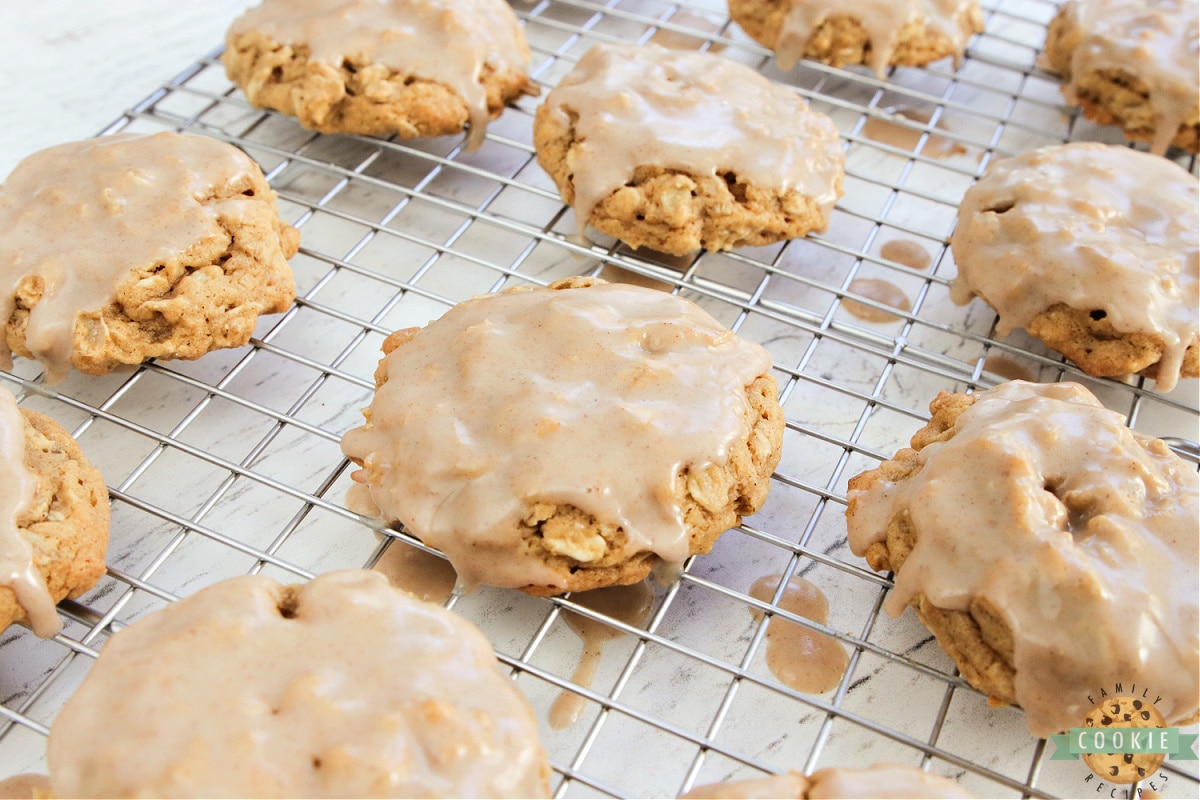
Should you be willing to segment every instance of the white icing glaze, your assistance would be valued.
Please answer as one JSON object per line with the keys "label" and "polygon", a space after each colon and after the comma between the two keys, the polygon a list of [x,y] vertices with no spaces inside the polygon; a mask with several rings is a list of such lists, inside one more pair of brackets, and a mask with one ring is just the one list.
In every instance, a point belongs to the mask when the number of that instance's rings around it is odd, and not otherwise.
{"label": "white icing glaze", "polygon": [[11,392],[0,386],[0,586],[11,588],[30,621],[30,626],[40,638],[54,637],[61,629],[62,623],[44,578],[34,564],[32,546],[18,529],[18,518],[32,503],[37,487],[37,477],[25,466],[26,422]]}
{"label": "white icing glaze", "polygon": [[1157,368],[1158,389],[1169,391],[1176,383],[1184,354],[1200,328],[1200,220],[1196,214],[1200,197],[1197,179],[1173,162],[1126,148],[1092,143],[1076,143],[1033,151],[991,163],[984,177],[966,192],[959,210],[959,223],[951,242],[959,273],[950,290],[955,303],[964,304],[979,294],[999,313],[998,334],[1025,327],[1037,314],[1060,302],[1079,310],[1102,309],[1117,331],[1151,333],[1161,338],[1166,348]]}
{"label": "white icing glaze", "polygon": [[486,92],[480,78],[485,67],[524,72],[531,55],[512,9],[501,0],[266,0],[234,21],[229,32],[234,35],[257,31],[282,45],[308,47],[311,59],[340,68],[346,59],[355,59],[358,64],[377,64],[447,86],[464,99],[468,108],[470,128],[467,148],[474,149],[482,143],[489,117]]}
{"label": "white icing glaze", "polygon": [[1159,441],[1128,430],[1119,414],[1105,409],[1087,390],[1076,384],[1043,385],[1014,381],[979,394],[976,402],[956,420],[953,437],[920,450],[921,471],[906,480],[850,492],[849,544],[856,555],[885,537],[887,522],[902,509],[908,509],[918,538],[884,605],[889,614],[897,616],[920,593],[938,607],[965,612],[973,596],[987,598],[1013,632],[1015,693],[1033,735],[1044,736],[1078,726],[1091,708],[1088,692],[1118,679],[1146,687],[1162,699],[1155,705],[1172,726],[1197,714],[1200,656],[1197,569],[1200,508],[1197,473]]}
{"label": "white icing glaze", "polygon": [[[649,551],[672,563],[688,556],[688,538],[674,481],[681,467],[724,463],[735,439],[743,434],[748,406],[744,387],[771,368],[768,351],[736,336],[700,308],[676,296],[634,286],[603,284],[585,288],[522,291],[483,296],[460,303],[387,356],[381,366],[388,378],[365,413],[369,424],[345,434],[342,450],[365,465],[356,476],[373,503],[350,495],[349,502],[369,515],[375,505],[386,519],[402,521],[421,540],[445,553],[465,584],[562,586],[561,578],[523,545],[518,524],[537,503],[571,505],[601,521],[621,525],[627,534],[626,555]],[[603,542],[583,542],[569,555],[583,562],[605,555]]]}
{"label": "white icing glaze", "polygon": [[978,13],[978,0],[859,0],[849,4],[841,0],[792,0],[777,41],[774,53],[781,69],[788,71],[802,58],[805,46],[814,32],[828,19],[847,15],[858,21],[867,32],[870,42],[869,67],[882,78],[898,42],[901,30],[909,23],[924,22],[929,33],[941,35],[950,41],[956,53],[961,54],[967,41],[975,30],[974,18]]}
{"label": "white icing glaze", "polygon": [[[43,281],[43,294],[30,316],[25,344],[45,366],[48,382],[60,380],[69,369],[77,316],[97,314],[113,301],[117,286],[135,269],[177,258],[196,242],[225,235],[216,220],[221,215],[235,215],[248,198],[239,197],[202,205],[199,201],[216,188],[259,168],[234,146],[203,137],[161,133],[152,135],[123,134],[55,146],[29,156],[20,163],[0,188],[0,320],[8,320],[16,307],[15,291],[23,279],[33,276]],[[11,352],[0,342],[0,366],[11,366]]]}
{"label": "white icing glaze", "polygon": [[84,682],[64,706],[52,726],[47,753],[54,797],[546,797],[548,768],[529,705],[497,663],[487,639],[465,619],[390,587],[382,575],[358,569],[323,574],[304,586],[286,588],[261,575],[225,580],[136,622],[110,639]]}
{"label": "white icing glaze", "polygon": [[1081,38],[1071,55],[1070,73],[1073,77],[1106,70],[1135,75],[1149,89],[1149,101],[1156,117],[1156,133],[1151,150],[1157,154],[1166,153],[1172,139],[1189,114],[1195,114],[1200,86],[1200,9],[1194,0],[1067,0],[1062,9]]}
{"label": "white icing glaze", "polygon": [[838,197],[845,156],[835,127],[828,117],[812,110],[794,91],[774,83],[744,65],[707,53],[671,51],[656,45],[635,46],[599,44],[590,49],[547,97],[546,105],[565,128],[574,114],[575,141],[570,167],[575,194],[574,207],[581,232],[596,204],[632,180],[638,166],[654,166],[700,175],[735,174],[741,181],[780,191],[793,189],[815,200],[826,222]]}

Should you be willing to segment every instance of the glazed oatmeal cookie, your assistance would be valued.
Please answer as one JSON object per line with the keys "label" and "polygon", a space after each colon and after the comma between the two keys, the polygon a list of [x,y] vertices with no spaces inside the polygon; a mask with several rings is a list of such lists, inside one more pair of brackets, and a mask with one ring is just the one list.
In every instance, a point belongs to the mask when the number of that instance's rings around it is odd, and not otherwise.
{"label": "glazed oatmeal cookie", "polygon": [[1171,145],[1195,153],[1200,151],[1200,11],[1195,0],[1066,0],[1048,27],[1044,55],[1045,65],[1065,78],[1063,93],[1069,103],[1081,107],[1086,117],[1101,124],[1121,126],[1127,138],[1151,142],[1151,152],[1164,155]]}
{"label": "glazed oatmeal cookie", "polygon": [[325,573],[302,585],[281,585],[261,574],[224,580],[135,621],[109,638],[90,671],[54,721],[46,747],[53,797],[463,797],[527,798],[548,796],[549,765],[539,740],[535,715],[479,630],[464,618],[391,587],[383,576],[362,569]]}
{"label": "glazed oatmeal cookie", "polygon": [[468,149],[481,145],[488,120],[499,117],[506,103],[524,94],[538,94],[538,88],[527,76],[530,53],[517,17],[502,0],[266,0],[234,21],[227,34],[223,60],[227,74],[255,107],[273,109],[297,118],[304,127],[326,133],[350,133],[411,138],[454,134],[469,126]]}
{"label": "glazed oatmeal cookie", "polygon": [[983,16],[978,0],[853,0],[846,2],[831,0],[727,0],[731,17],[750,37],[774,51],[780,67],[787,72],[804,57],[837,67],[862,64],[871,67],[881,79],[889,66],[921,66],[948,56],[961,59],[970,36],[983,30]]}
{"label": "glazed oatmeal cookie", "polygon": [[1200,652],[1197,570],[1200,484],[1196,471],[1160,441],[1129,430],[1120,415],[1106,409],[1084,387],[1069,383],[1045,385],[1015,381],[972,395],[942,393],[931,405],[932,418],[894,458],[849,481],[847,518],[850,548],[878,571],[895,570],[895,585],[883,607],[894,617],[911,605],[972,685],[988,695],[993,704],[1020,705],[1032,735],[1043,737],[1079,726],[1090,709],[1089,691],[1119,675],[1162,696],[1157,708],[1172,726],[1197,720]]}
{"label": "glazed oatmeal cookie", "polygon": [[963,198],[950,245],[959,271],[951,287],[952,300],[963,305],[978,295],[999,313],[999,336],[1021,327],[1095,376],[1118,377],[1136,373],[1154,378],[1160,391],[1170,391],[1179,379],[1200,376],[1200,258],[1197,179],[1173,162],[1126,148],[1090,142],[1049,147],[994,162]]}
{"label": "glazed oatmeal cookie", "polygon": [[747,67],[712,54],[672,51],[653,45],[595,45],[546,98],[535,118],[534,139],[539,163],[554,180],[565,203],[574,207],[580,233],[589,225],[630,245],[682,256],[702,248],[716,250],[762,245],[825,230],[834,204],[841,195],[845,159],[837,131],[830,118],[811,109],[794,91],[773,83]]}
{"label": "glazed oatmeal cookie", "polygon": [[588,279],[568,279],[544,288],[514,290],[462,302],[425,328],[400,331],[386,340],[366,425],[344,435],[343,450],[359,466],[348,502],[356,511],[402,524],[423,542],[444,551],[465,585],[490,584],[546,595],[640,582],[657,563],[678,564],[690,555],[709,551],[718,536],[763,505],[782,444],[783,422],[769,355],[762,347],[739,338],[694,304],[664,292]]}
{"label": "glazed oatmeal cookie", "polygon": [[55,146],[24,159],[0,188],[0,365],[11,365],[10,352],[43,362],[48,381],[60,380],[72,368],[95,376],[152,358],[195,359],[214,349],[241,346],[249,341],[260,315],[285,311],[294,298],[293,276],[286,261],[298,248],[297,230],[279,221],[273,193],[256,164],[236,147],[208,138],[162,133],[151,135],[122,134]]}
{"label": "glazed oatmeal cookie", "polygon": [[98,470],[92,466],[70,434],[51,418],[28,409],[19,408],[12,393],[0,387],[0,576],[0,631],[15,622],[29,625],[39,637],[53,637],[62,627],[54,605],[64,598],[75,598],[92,588],[104,573],[109,530],[109,500],[104,481]]}

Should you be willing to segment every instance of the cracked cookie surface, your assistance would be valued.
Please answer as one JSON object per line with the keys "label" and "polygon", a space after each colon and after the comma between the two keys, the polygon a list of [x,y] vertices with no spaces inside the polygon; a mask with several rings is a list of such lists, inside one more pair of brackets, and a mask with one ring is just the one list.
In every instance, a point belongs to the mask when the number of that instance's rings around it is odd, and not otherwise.
{"label": "cracked cookie surface", "polygon": [[1139,0],[1066,0],[1048,26],[1044,54],[1045,65],[1064,77],[1063,93],[1068,103],[1081,107],[1086,117],[1100,124],[1120,126],[1129,139],[1151,142],[1151,152],[1164,155],[1171,145],[1196,154],[1200,148],[1200,11],[1192,0],[1162,0],[1150,3]]}
{"label": "cracked cookie surface", "polygon": [[223,580],[135,621],[110,637],[85,679],[55,718],[46,748],[53,797],[548,797],[549,767],[531,707],[498,662],[487,638],[465,618],[391,587],[383,576],[363,569],[327,572],[302,585],[282,585],[260,574]]}

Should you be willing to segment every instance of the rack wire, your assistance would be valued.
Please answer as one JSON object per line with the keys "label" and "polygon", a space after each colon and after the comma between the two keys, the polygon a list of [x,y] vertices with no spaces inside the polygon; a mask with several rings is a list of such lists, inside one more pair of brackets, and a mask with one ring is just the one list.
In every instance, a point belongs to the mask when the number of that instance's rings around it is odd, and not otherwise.
{"label": "rack wire", "polygon": [[[1091,379],[1023,334],[996,339],[993,313],[980,304],[953,306],[946,291],[954,269],[946,244],[960,196],[993,158],[1070,140],[1122,141],[1115,130],[1093,126],[1062,106],[1057,79],[1035,66],[1046,24],[1057,8],[1050,0],[985,0],[986,32],[974,38],[962,63],[892,71],[887,78],[805,62],[786,74],[710,0],[542,0],[516,6],[535,56],[531,73],[546,91],[597,41],[632,41],[719,52],[788,85],[837,122],[848,153],[846,191],[825,234],[774,246],[672,259],[601,238],[585,243],[534,156],[530,133],[537,99],[524,98],[490,126],[483,148],[469,154],[460,136],[410,142],[312,134],[287,117],[254,109],[228,84],[215,51],[164,85],[103,132],[185,130],[233,142],[256,158],[279,194],[281,214],[302,231],[295,307],[262,322],[251,345],[189,362],[153,363],[101,378],[74,375],[52,390],[29,361],[0,376],[26,406],[48,413],[69,427],[107,479],[114,507],[108,573],[92,593],[62,605],[67,628],[50,643],[14,627],[0,635],[0,762],[7,773],[44,770],[44,741],[54,717],[113,630],[221,578],[258,571],[291,583],[334,568],[372,566],[388,547],[422,547],[401,531],[383,531],[343,508],[350,472],[337,444],[369,400],[381,340],[394,329],[425,323],[474,294],[581,274],[648,279],[701,304],[720,320],[771,350],[787,416],[784,452],[765,509],[720,539],[711,555],[691,559],[678,583],[657,588],[653,612],[643,627],[614,620],[565,598],[545,599],[489,588],[447,603],[482,627],[543,720],[558,693],[573,690],[588,701],[581,720],[565,730],[541,730],[553,764],[555,796],[674,796],[699,783],[776,771],[893,761],[948,775],[982,797],[1074,795],[1096,786],[1082,762],[1049,761],[1045,743],[1028,736],[1019,711],[989,708],[911,614],[894,621],[878,614],[890,583],[848,552],[843,518],[846,479],[888,457],[927,419],[926,404],[939,392],[993,386],[992,356],[1038,381],[1080,380],[1138,429],[1169,438],[1193,462],[1200,410],[1193,381],[1164,396],[1143,383]],[[833,636],[851,651],[850,666],[835,690],[812,696],[781,685],[763,663],[768,626],[788,622]],[[747,594],[755,578],[803,575],[828,595],[832,612],[825,626],[801,617]],[[581,644],[563,621],[568,610],[617,629],[590,687],[571,683]],[[884,278],[907,293],[913,309],[903,313],[857,294],[850,284],[858,278]],[[926,271],[883,258],[879,248],[893,238],[918,242],[933,260]],[[1158,792],[1195,797],[1197,775],[1168,760]],[[847,311],[846,300],[896,314],[893,322],[867,323]],[[911,133],[907,143],[872,138],[873,119]],[[958,145],[947,155],[925,146],[944,140]]]}

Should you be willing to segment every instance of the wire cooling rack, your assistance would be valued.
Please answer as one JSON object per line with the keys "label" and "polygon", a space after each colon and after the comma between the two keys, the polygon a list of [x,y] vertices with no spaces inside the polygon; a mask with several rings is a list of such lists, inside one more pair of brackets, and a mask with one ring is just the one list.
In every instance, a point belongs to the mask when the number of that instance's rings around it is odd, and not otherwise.
{"label": "wire cooling rack", "polygon": [[[105,131],[188,130],[236,143],[257,159],[280,195],[281,214],[303,232],[302,252],[292,261],[300,296],[290,312],[263,320],[251,346],[185,362],[154,363],[102,378],[75,375],[52,389],[41,384],[38,365],[24,361],[0,377],[29,407],[44,411],[69,427],[109,483],[114,508],[108,574],[90,594],[62,605],[68,625],[52,642],[14,626],[0,636],[0,771],[43,771],[47,728],[110,634],[137,617],[222,578],[258,571],[291,583],[331,569],[373,565],[386,548],[419,546],[401,533],[379,531],[343,508],[350,471],[337,446],[368,401],[381,340],[396,328],[423,324],[474,294],[581,274],[647,278],[700,303],[726,324],[770,348],[787,416],[784,453],[765,509],[720,539],[711,555],[691,559],[678,583],[658,588],[649,621],[637,628],[561,599],[486,588],[448,603],[481,626],[543,720],[564,688],[586,698],[582,719],[562,731],[542,726],[558,796],[673,796],[699,783],[790,769],[896,761],[951,776],[982,797],[1092,794],[1100,787],[1080,761],[1049,761],[1046,744],[1027,735],[1019,711],[989,708],[910,613],[895,621],[879,613],[889,582],[847,552],[843,517],[846,479],[888,457],[927,419],[927,402],[939,392],[993,386],[995,364],[1040,381],[1081,380],[1140,430],[1168,438],[1194,462],[1199,413],[1194,380],[1165,397],[1146,384],[1089,379],[1026,336],[993,337],[994,314],[980,303],[953,306],[946,287],[955,270],[945,244],[959,198],[992,158],[1073,139],[1121,142],[1118,132],[1090,125],[1062,106],[1056,78],[1039,70],[1035,60],[1056,5],[1046,0],[984,0],[987,32],[973,39],[963,63],[892,71],[887,78],[805,62],[786,75],[712,3],[666,0],[546,0],[517,7],[535,56],[531,72],[547,91],[597,41],[637,41],[719,52],[792,87],[837,122],[848,154],[846,190],[826,234],[784,244],[680,259],[633,251],[608,239],[585,243],[533,155],[530,124],[539,99],[525,97],[490,126],[483,148],[468,154],[461,136],[411,142],[311,134],[286,117],[252,109],[226,79],[215,52],[171,80]],[[767,626],[789,622],[835,636],[851,651],[850,666],[836,689],[813,696],[785,688],[764,665]],[[752,582],[766,574],[803,575],[829,596],[830,620],[822,626],[748,596]],[[570,681],[582,647],[565,622],[566,608],[615,628],[589,687]],[[862,322],[845,302],[886,309],[851,288],[857,279],[883,279],[901,289],[913,308],[884,323]],[[1170,796],[1197,796],[1196,774],[1167,761],[1154,788]],[[933,261],[926,270],[882,258],[881,246],[896,238],[918,243]]]}

